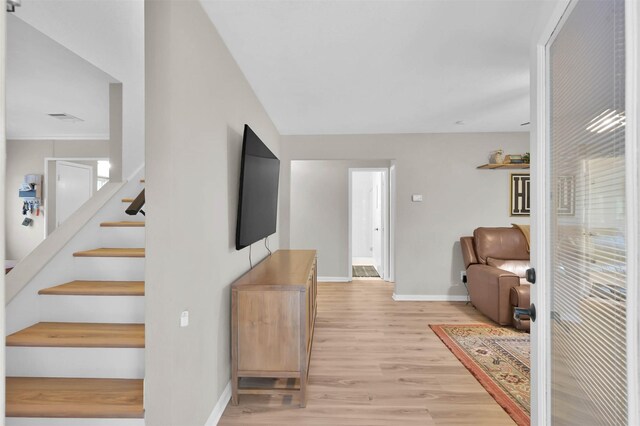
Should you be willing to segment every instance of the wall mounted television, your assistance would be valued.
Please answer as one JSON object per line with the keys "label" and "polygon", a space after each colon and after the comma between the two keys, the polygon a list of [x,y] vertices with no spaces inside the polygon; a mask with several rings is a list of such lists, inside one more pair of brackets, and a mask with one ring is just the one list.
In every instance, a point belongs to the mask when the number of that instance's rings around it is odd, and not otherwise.
{"label": "wall mounted television", "polygon": [[245,124],[241,160],[241,165],[239,199],[237,215],[236,242],[236,250],[240,250],[276,232],[278,192],[280,161],[269,149],[252,130],[249,126]]}

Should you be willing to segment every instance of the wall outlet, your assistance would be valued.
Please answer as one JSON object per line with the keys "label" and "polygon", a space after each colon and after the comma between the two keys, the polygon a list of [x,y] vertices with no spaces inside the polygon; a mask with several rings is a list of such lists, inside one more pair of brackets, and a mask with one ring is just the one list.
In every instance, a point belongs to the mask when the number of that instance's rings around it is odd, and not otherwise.
{"label": "wall outlet", "polygon": [[462,283],[466,283],[467,281],[467,276],[466,271],[462,270],[464,271],[460,271],[460,282]]}
{"label": "wall outlet", "polygon": [[180,316],[180,327],[187,327],[189,324],[189,311],[183,311]]}

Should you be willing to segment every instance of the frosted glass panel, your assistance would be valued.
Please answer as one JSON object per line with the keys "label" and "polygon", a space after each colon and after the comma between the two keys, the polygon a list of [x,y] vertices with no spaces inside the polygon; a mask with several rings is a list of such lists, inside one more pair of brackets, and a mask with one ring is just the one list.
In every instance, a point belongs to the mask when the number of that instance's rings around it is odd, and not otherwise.
{"label": "frosted glass panel", "polygon": [[553,425],[627,425],[625,306],[626,301],[625,180],[625,111],[624,2],[620,0],[580,0],[574,7],[549,49],[550,77],[550,185],[553,208],[550,214],[549,232],[551,277],[551,392]]}

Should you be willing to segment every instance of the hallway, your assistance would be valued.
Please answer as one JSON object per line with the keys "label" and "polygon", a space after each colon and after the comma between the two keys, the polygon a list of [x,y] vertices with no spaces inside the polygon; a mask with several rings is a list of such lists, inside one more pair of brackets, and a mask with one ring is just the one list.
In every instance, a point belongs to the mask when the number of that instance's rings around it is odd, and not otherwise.
{"label": "hallway", "polygon": [[373,426],[400,425],[513,425],[512,420],[429,328],[428,324],[485,322],[485,318],[464,302],[396,302],[392,300],[393,285],[379,280],[369,280],[350,283],[320,283],[318,290],[318,313],[310,369],[307,408],[299,408],[296,398],[243,395],[238,406],[228,406],[219,424],[223,426],[230,425],[365,425]]}

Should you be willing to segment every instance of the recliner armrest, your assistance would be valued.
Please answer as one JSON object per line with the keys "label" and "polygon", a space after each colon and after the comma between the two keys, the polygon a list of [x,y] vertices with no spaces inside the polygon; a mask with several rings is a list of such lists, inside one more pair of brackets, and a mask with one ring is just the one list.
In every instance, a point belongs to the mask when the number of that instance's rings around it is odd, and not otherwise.
{"label": "recliner armrest", "polygon": [[510,289],[510,302],[512,306],[517,307],[521,307],[528,308],[530,305],[530,285],[519,285]]}
{"label": "recliner armrest", "polygon": [[487,265],[478,264],[474,264],[469,266],[467,270],[468,288],[472,304],[485,315],[502,325],[511,324],[512,318],[512,309],[510,303],[510,288],[520,286],[519,278],[516,274]]}

